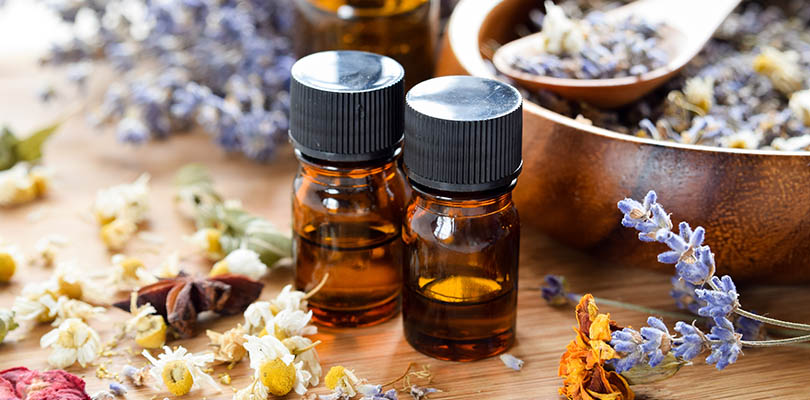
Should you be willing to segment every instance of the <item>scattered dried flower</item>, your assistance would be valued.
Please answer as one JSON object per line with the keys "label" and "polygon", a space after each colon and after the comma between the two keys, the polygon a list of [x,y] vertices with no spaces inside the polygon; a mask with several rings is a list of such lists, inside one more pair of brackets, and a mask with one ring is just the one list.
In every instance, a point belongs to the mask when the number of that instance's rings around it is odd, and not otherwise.
{"label": "scattered dried flower", "polygon": [[98,191],[93,206],[93,212],[101,227],[100,233],[102,240],[109,249],[121,249],[134,235],[138,229],[138,224],[145,220],[149,205],[149,188],[148,183],[150,178],[148,174],[142,174],[134,183],[120,184]]}
{"label": "scattered dried flower", "polygon": [[283,396],[292,391],[300,395],[307,393],[307,385],[311,377],[309,372],[304,370],[302,362],[294,363],[295,357],[282,342],[272,336],[268,335],[260,338],[255,336],[246,335],[247,342],[243,346],[248,350],[250,359],[250,367],[254,370],[253,383],[246,388],[241,390],[236,394],[236,399],[240,396],[245,396],[249,393],[253,394],[259,400],[265,400],[269,394],[276,396]]}
{"label": "scattered dried flower", "polygon": [[507,367],[516,371],[520,371],[524,365],[524,361],[508,353],[500,354],[500,359]]}
{"label": "scattered dried flower", "polygon": [[209,353],[195,355],[187,351],[184,347],[180,346],[174,351],[167,346],[163,346],[164,352],[155,359],[146,349],[141,353],[152,365],[149,370],[150,375],[158,382],[162,382],[169,392],[176,396],[182,396],[199,387],[203,382],[221,392],[221,390],[212,377],[202,370],[207,364],[213,362],[213,355]]}
{"label": "scattered dried flower", "polygon": [[48,359],[48,363],[57,368],[65,368],[72,365],[77,362],[83,367],[95,360],[101,347],[99,336],[95,331],[81,320],[76,318],[71,318],[64,321],[55,329],[44,335],[40,341],[40,347],[45,348],[50,347],[54,350]]}
{"label": "scattered dried flower", "polygon": [[162,316],[156,315],[157,311],[151,304],[147,303],[140,306],[137,305],[137,296],[136,292],[132,292],[130,302],[130,313],[132,316],[125,324],[124,331],[128,334],[134,336],[136,343],[143,348],[152,349],[160,348],[165,344],[167,331],[167,326]]}
{"label": "scattered dried flower", "polygon": [[714,104],[714,79],[711,77],[694,77],[687,80],[686,81],[684,86],[683,93],[687,101],[702,110],[704,114],[708,112]]}
{"label": "scattered dried flower", "polygon": [[240,324],[235,327],[223,333],[219,333],[208,329],[206,333],[210,341],[209,346],[214,347],[214,357],[215,361],[225,363],[238,363],[247,353],[244,344],[246,340],[245,336],[247,332]]}
{"label": "scattered dried flower", "polygon": [[156,282],[157,278],[147,270],[143,262],[136,258],[125,256],[121,254],[117,254],[112,257],[112,273],[106,273],[109,277],[109,285],[116,290],[120,291],[136,289]]}
{"label": "scattered dried flower", "polygon": [[219,261],[215,264],[210,272],[210,276],[215,276],[229,274],[235,274],[247,276],[255,280],[259,280],[267,273],[268,269],[266,265],[262,263],[257,253],[252,250],[244,248],[234,250],[223,259]]}
{"label": "scattered dried flower", "polygon": [[34,249],[35,253],[31,260],[32,263],[47,267],[54,265],[56,258],[58,248],[67,244],[68,240],[64,236],[52,234],[54,235],[49,235],[42,238],[37,241]]}
{"label": "scattered dried flower", "polygon": [[[324,379],[325,384],[327,388],[333,391],[332,395],[344,396],[347,398],[353,398],[357,393],[357,386],[363,382],[355,375],[353,371],[342,366],[339,365],[331,367]],[[321,396],[321,400],[325,400],[326,398],[333,399],[344,398],[344,397],[327,397]]]}
{"label": "scattered dried flower", "polygon": [[795,117],[801,121],[806,126],[810,126],[810,90],[802,90],[794,92],[790,97],[789,107]]}
{"label": "scattered dried flower", "polygon": [[147,377],[149,373],[149,367],[137,368],[130,365],[125,365],[122,370],[122,375],[126,378],[136,387],[140,387],[144,385],[144,381]]}
{"label": "scattered dried flower", "polygon": [[635,396],[624,378],[614,371],[607,371],[604,367],[605,362],[618,356],[609,343],[611,339],[612,322],[608,314],[600,314],[592,295],[586,294],[580,301],[576,308],[575,315],[578,325],[575,329],[577,336],[570,342],[560,360],[559,375],[564,378],[563,386],[559,390],[560,394],[570,399],[581,400],[586,400],[594,398],[607,397],[619,400],[632,400]]}

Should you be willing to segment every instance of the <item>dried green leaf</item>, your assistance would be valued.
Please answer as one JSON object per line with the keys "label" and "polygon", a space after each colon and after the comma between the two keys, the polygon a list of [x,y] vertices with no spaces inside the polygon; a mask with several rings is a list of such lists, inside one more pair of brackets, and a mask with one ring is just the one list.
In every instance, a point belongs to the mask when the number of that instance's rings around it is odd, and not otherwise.
{"label": "dried green leaf", "polygon": [[19,141],[13,133],[7,127],[3,127],[0,133],[0,171],[8,169],[14,166],[18,162],[15,150],[16,145]]}
{"label": "dried green leaf", "polygon": [[42,156],[42,148],[46,140],[57,131],[61,124],[61,122],[57,122],[36,131],[24,139],[21,140],[17,143],[15,151],[17,157],[17,161],[25,161],[30,162],[39,160]]}

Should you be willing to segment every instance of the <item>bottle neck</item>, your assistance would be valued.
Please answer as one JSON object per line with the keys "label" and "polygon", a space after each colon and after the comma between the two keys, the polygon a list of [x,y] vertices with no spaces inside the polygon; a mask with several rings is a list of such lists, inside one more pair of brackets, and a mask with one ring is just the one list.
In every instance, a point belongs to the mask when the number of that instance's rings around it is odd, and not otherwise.
{"label": "bottle neck", "polygon": [[411,182],[414,192],[414,203],[418,206],[437,214],[459,216],[477,216],[499,212],[512,206],[512,191],[514,184],[504,188],[483,192],[466,193],[458,192],[448,192],[433,190]]}
{"label": "bottle neck", "polygon": [[400,153],[399,149],[389,158],[378,160],[359,162],[337,162],[315,159],[302,154],[297,149],[295,153],[300,163],[300,174],[327,186],[366,186],[372,181],[380,178],[391,179],[397,172],[397,162]]}

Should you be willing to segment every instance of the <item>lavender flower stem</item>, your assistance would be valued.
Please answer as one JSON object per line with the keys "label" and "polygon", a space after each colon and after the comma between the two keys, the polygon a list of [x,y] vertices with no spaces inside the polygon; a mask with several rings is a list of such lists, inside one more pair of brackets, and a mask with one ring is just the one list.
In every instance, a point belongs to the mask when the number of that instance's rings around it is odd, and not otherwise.
{"label": "lavender flower stem", "polygon": [[[737,307],[733,310],[737,314],[750,319],[777,326],[802,331],[810,331],[810,325],[779,320],[759,315]],[[710,279],[707,283],[715,290],[721,290]]]}
{"label": "lavender flower stem", "polygon": [[810,341],[810,335],[799,336],[790,338],[769,340],[755,341],[740,341],[744,346],[751,347],[765,347],[776,346],[799,343],[806,342]]}

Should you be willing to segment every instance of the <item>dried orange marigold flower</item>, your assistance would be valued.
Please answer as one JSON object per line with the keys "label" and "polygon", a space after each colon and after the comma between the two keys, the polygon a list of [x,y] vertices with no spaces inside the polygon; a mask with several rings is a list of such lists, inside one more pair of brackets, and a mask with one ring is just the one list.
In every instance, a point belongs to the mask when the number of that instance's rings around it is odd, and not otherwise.
{"label": "dried orange marigold flower", "polygon": [[593,400],[597,399],[626,400],[634,400],[634,395],[627,382],[622,376],[613,371],[606,371],[604,367],[605,361],[618,357],[616,353],[609,343],[611,338],[611,331],[615,324],[610,319],[609,314],[599,314],[598,309],[592,295],[588,294],[583,296],[576,308],[576,315],[578,326],[574,329],[576,336],[568,345],[565,352],[561,357],[558,375],[564,378],[563,386],[559,390],[560,394],[574,400]]}

